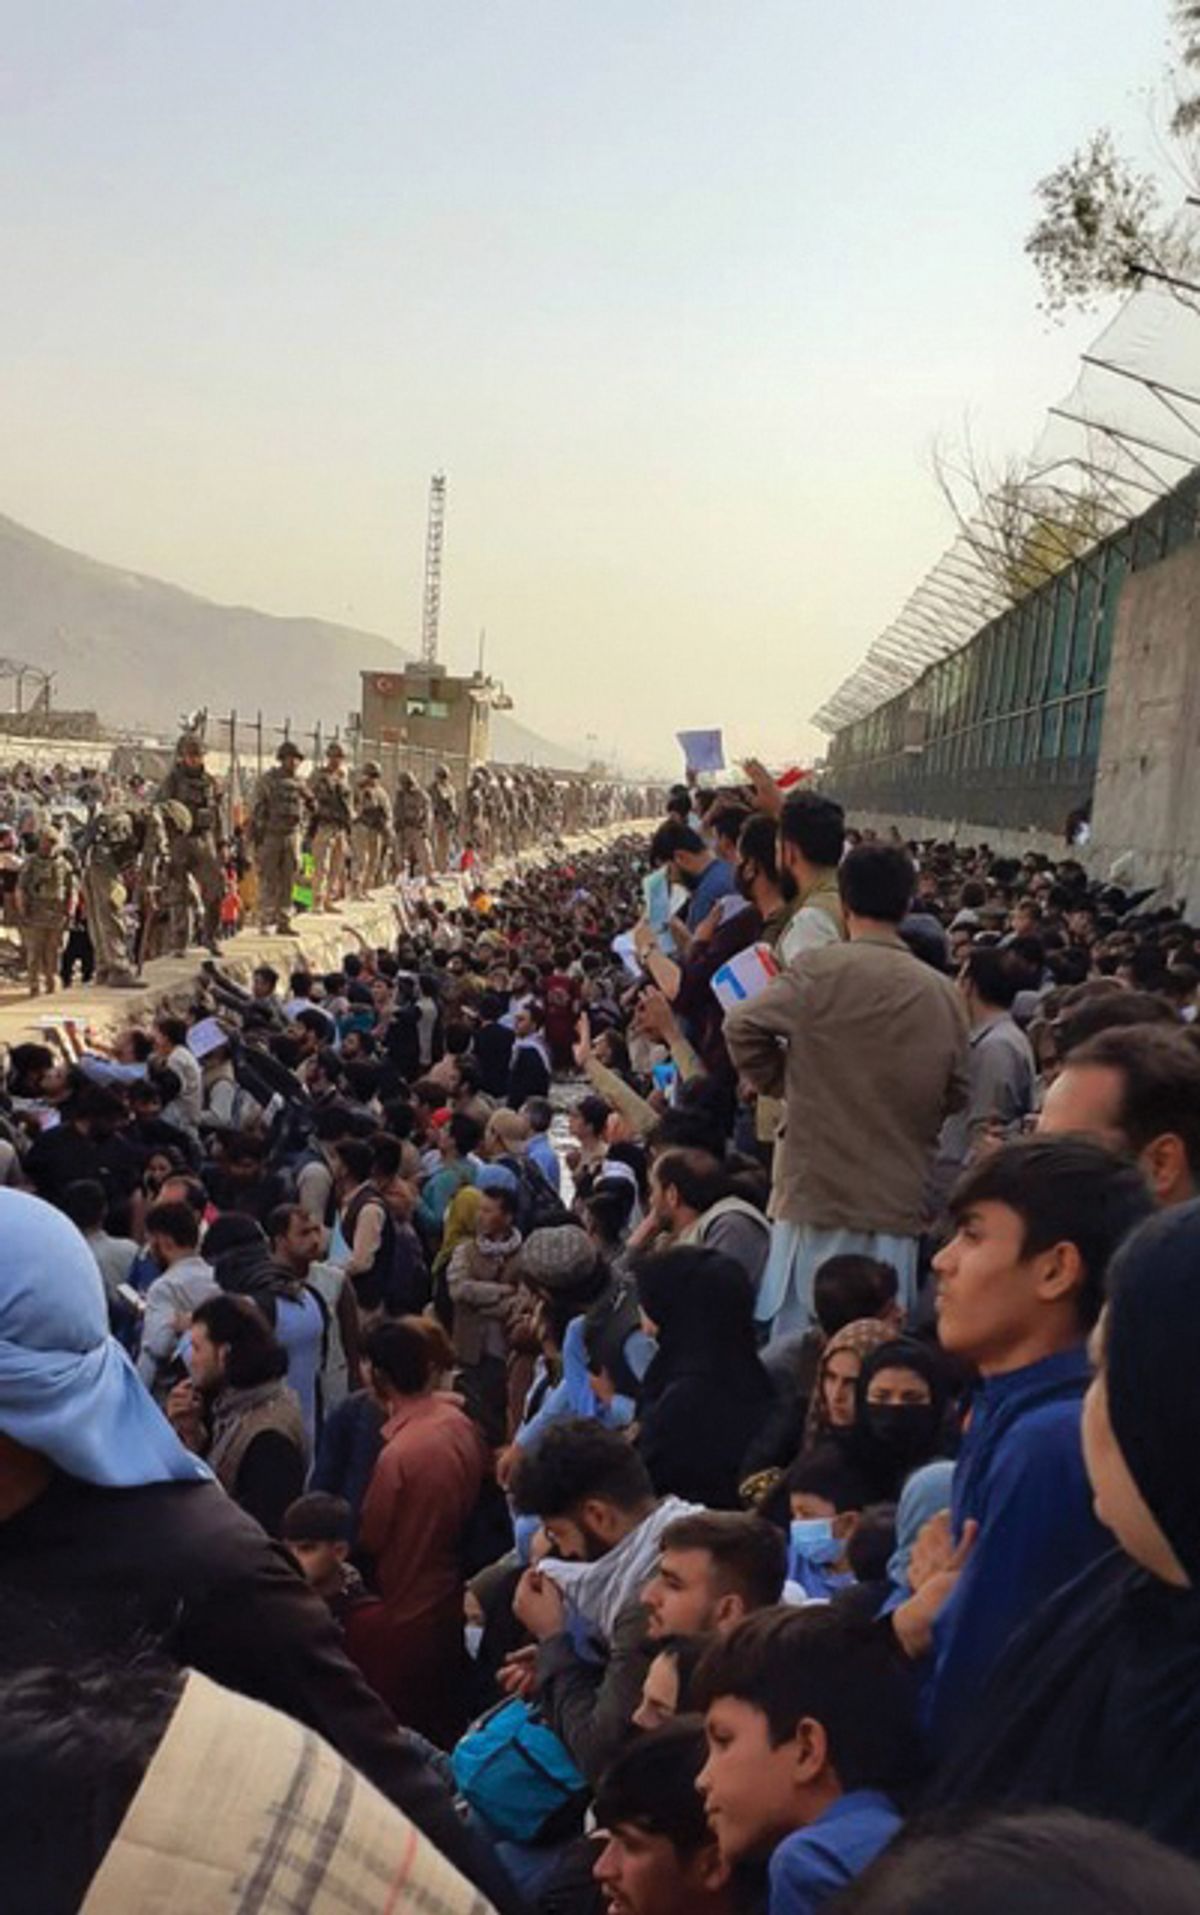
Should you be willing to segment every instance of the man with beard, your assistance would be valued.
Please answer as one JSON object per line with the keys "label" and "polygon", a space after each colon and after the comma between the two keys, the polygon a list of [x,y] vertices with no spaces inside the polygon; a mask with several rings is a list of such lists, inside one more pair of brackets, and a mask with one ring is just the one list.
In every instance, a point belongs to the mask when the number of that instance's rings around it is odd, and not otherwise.
{"label": "man with beard", "polygon": [[678,941],[686,946],[719,899],[737,893],[733,869],[707,848],[698,832],[676,819],[668,819],[655,833],[650,850],[652,866],[665,867],[669,881],[683,885],[691,894],[682,918],[671,921]]}
{"label": "man with beard", "polygon": [[846,930],[838,884],[838,870],[844,846],[844,814],[840,805],[821,794],[804,789],[789,794],[780,811],[778,829],[778,859],[781,881],[786,881],[795,901],[793,914],[779,939],[778,952],[785,965],[804,952],[846,939]]}
{"label": "man with beard", "polygon": [[[594,1783],[628,1736],[652,1652],[641,1592],[658,1568],[663,1530],[694,1509],[675,1496],[657,1500],[644,1462],[622,1433],[586,1419],[570,1418],[551,1424],[534,1446],[521,1453],[511,1487],[517,1513],[538,1516],[558,1556],[523,1574],[514,1599],[513,1612],[537,1643],[536,1649],[516,1651],[500,1675],[510,1692],[536,1686],[540,1707],[582,1772]],[[580,1656],[576,1640],[584,1633],[601,1660]]]}

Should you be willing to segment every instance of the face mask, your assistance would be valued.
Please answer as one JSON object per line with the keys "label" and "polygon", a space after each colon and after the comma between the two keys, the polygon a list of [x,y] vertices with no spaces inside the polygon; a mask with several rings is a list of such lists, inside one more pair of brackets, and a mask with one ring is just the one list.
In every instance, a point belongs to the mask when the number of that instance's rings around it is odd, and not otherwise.
{"label": "face mask", "polygon": [[791,1544],[794,1556],[814,1566],[827,1567],[837,1562],[843,1552],[841,1541],[834,1535],[832,1518],[816,1519],[793,1519],[790,1529]]}
{"label": "face mask", "polygon": [[903,1459],[927,1453],[935,1446],[938,1424],[938,1413],[933,1405],[874,1405],[866,1404],[862,1413],[864,1427],[868,1434],[894,1455]]}

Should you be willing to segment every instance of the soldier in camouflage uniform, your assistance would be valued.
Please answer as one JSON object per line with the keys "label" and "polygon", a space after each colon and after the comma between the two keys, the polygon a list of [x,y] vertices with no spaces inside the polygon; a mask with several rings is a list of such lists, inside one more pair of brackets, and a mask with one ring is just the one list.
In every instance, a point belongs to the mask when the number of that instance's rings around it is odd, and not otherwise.
{"label": "soldier in camouflage uniform", "polygon": [[406,770],[399,773],[394,810],[400,873],[406,877],[415,871],[424,878],[433,875],[429,838],[430,804],[425,792],[418,786],[412,773]]}
{"label": "soldier in camouflage uniform", "polygon": [[205,745],[197,733],[184,733],[178,741],[175,762],[155,797],[160,805],[172,800],[186,808],[191,820],[190,831],[171,835],[167,880],[167,895],[172,953],[176,958],[186,955],[191,905],[189,880],[194,879],[200,895],[203,917],[203,942],[214,955],[219,954],[218,937],[221,901],[225,890],[224,875],[215,845],[220,818],[220,794],[217,782],[204,765]]}
{"label": "soldier in camouflage uniform", "polygon": [[458,799],[447,764],[441,764],[436,769],[434,778],[429,788],[429,798],[433,821],[433,853],[435,866],[439,872],[449,868],[452,843],[457,836],[459,823]]}
{"label": "soldier in camouflage uniform", "polygon": [[486,767],[478,765],[472,769],[468,781],[466,796],[466,824],[467,836],[481,861],[486,864],[492,856],[489,777]]}
{"label": "soldier in camouflage uniform", "polygon": [[354,830],[353,834],[355,895],[362,899],[384,883],[391,874],[392,809],[379,764],[369,760],[360,768],[354,794]]}
{"label": "soldier in camouflage uniform", "polygon": [[59,987],[58,971],[67,928],[75,902],[76,880],[73,863],[62,847],[60,834],[53,828],[43,827],[38,834],[37,848],[23,863],[17,881],[17,910],[26,957],[31,996],[36,996],[43,990],[52,993]]}
{"label": "soldier in camouflage uniform", "polygon": [[[96,814],[85,836],[85,860],[82,883],[83,902],[96,960],[95,982],[103,987],[130,988],[137,982],[131,961],[124,909],[137,883],[145,894],[157,886],[167,850],[167,833],[161,812],[134,808],[134,804],[118,800]],[[190,828],[190,816],[180,807],[173,807],[183,814],[183,836]]]}
{"label": "soldier in camouflage uniform", "polygon": [[263,930],[290,934],[293,893],[300,864],[302,837],[313,811],[309,789],[297,773],[304,754],[293,741],[285,739],[276,752],[277,764],[262,776],[254,799],[250,832],[259,874],[259,923]]}
{"label": "soldier in camouflage uniform", "polygon": [[335,740],[327,747],[325,765],[313,773],[308,788],[314,811],[315,826],[313,840],[314,867],[313,884],[313,908],[315,912],[341,909],[338,902],[344,891],[344,877],[353,820],[352,799],[343,746]]}

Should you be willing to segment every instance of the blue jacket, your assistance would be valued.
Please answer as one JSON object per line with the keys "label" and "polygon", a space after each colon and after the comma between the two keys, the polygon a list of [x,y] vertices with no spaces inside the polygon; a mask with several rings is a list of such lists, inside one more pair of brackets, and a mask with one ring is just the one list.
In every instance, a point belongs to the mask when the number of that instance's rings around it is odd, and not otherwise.
{"label": "blue jacket", "polygon": [[776,1848],[769,1863],[769,1915],[811,1915],[843,1890],[887,1846],[900,1828],[901,1818],[892,1800],[881,1792],[865,1789],[848,1792],[833,1803],[816,1821],[786,1837]]}
{"label": "blue jacket", "polygon": [[926,1698],[927,1719],[935,1745],[943,1751],[978,1702],[980,1690],[1009,1638],[1050,1594],[1111,1548],[1111,1538],[1096,1520],[1082,1454],[1080,1406],[1091,1376],[1088,1358],[1082,1346],[985,1381],[976,1395],[953,1481],[952,1524],[957,1539],[970,1518],[980,1525],[979,1535],[954,1592],[942,1610],[934,1629],[934,1663]]}

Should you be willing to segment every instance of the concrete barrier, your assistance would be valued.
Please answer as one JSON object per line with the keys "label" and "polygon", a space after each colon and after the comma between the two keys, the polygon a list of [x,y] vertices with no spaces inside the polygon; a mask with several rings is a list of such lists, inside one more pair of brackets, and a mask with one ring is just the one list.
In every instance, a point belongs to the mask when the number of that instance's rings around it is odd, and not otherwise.
{"label": "concrete barrier", "polygon": [[[195,949],[182,959],[163,957],[146,964],[143,980],[136,988],[116,990],[78,984],[47,997],[30,998],[25,985],[0,986],[0,1044],[8,1046],[38,1038],[47,1026],[69,1019],[105,1043],[133,1017],[144,1018],[167,1006],[188,1004],[205,952]],[[269,963],[285,982],[291,972],[302,967],[318,974],[337,970],[349,950],[393,946],[403,925],[404,903],[397,888],[387,886],[361,901],[349,901],[336,913],[301,913],[290,936],[278,936],[247,928],[222,944],[219,963],[240,982],[247,984],[256,965]],[[498,862],[487,874],[492,885],[564,855],[593,851],[621,836],[651,828],[648,820],[589,831],[513,860]],[[461,908],[464,893],[456,873],[435,882],[426,894]]]}

